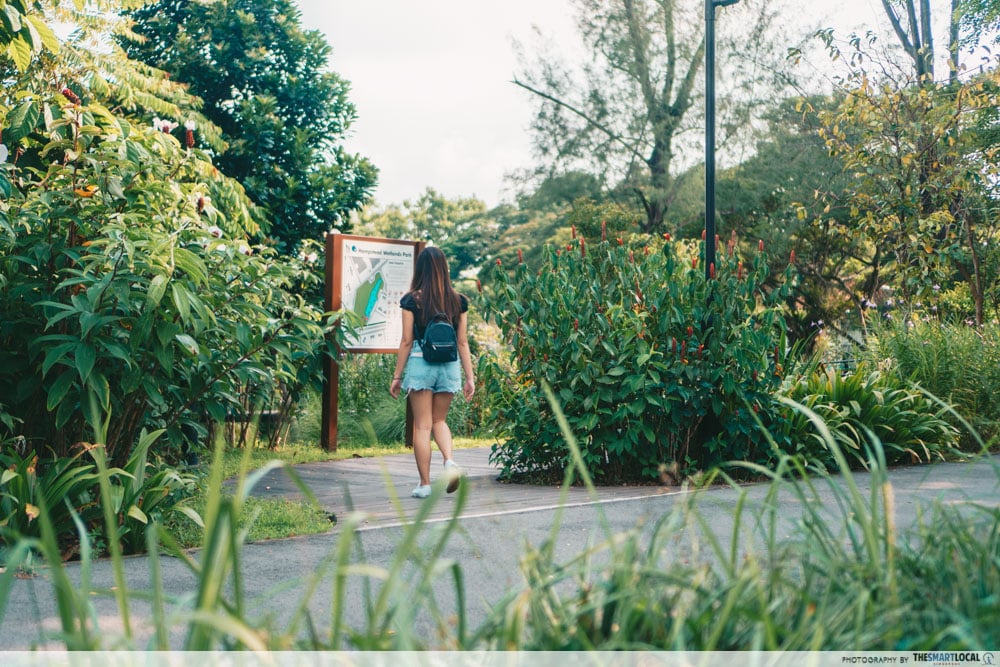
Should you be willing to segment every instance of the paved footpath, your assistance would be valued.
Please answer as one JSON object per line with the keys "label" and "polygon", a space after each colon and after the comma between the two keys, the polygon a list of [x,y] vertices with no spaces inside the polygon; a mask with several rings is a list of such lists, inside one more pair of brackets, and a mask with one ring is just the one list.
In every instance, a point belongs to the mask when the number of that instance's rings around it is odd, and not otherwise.
{"label": "paved footpath", "polygon": [[[604,537],[608,529],[616,533],[650,525],[692,497],[678,486],[600,487],[594,496],[579,488],[569,489],[561,513],[561,489],[500,483],[489,461],[489,449],[457,450],[456,459],[467,472],[468,501],[461,514],[461,525],[442,553],[462,565],[469,627],[480,625],[495,603],[525,584],[518,565],[527,545],[537,545],[550,537],[557,516],[560,526],[556,543],[556,559],[565,561]],[[296,614],[303,599],[304,582],[327,556],[335,552],[347,516],[352,510],[365,513],[356,546],[369,564],[388,568],[408,525],[423,501],[409,497],[417,478],[412,456],[402,455],[295,466],[296,474],[326,509],[342,521],[329,533],[245,545],[242,554],[243,592],[252,616],[269,617],[281,628]],[[1000,455],[967,462],[896,468],[891,473],[897,527],[913,524],[934,500],[956,505],[1000,507]],[[15,580],[5,617],[0,620],[0,665],[4,651],[36,647],[62,648],[50,638],[60,627],[53,592],[44,569],[35,578]],[[791,532],[802,508],[798,497],[783,491],[777,499],[768,497],[768,485],[755,485],[739,490],[721,486],[697,493],[694,502],[708,529],[724,543],[728,541],[741,492],[747,494],[741,506],[744,518],[762,515],[769,503],[779,503],[783,531]],[[138,598],[130,606],[134,629],[132,642],[119,641],[124,634],[115,600],[108,592],[115,584],[109,561],[92,562],[89,572],[74,562],[65,569],[74,583],[89,579],[91,590],[104,591],[90,596],[105,649],[145,648],[149,637],[150,605]],[[165,557],[159,560],[167,598],[175,601],[176,609],[189,605],[197,582],[180,559]],[[255,486],[254,495],[296,497],[301,493],[285,472],[276,469]],[[125,575],[130,591],[148,591],[151,564],[146,556],[125,558]],[[328,574],[307,607],[320,625],[329,618],[330,578]],[[356,588],[347,598],[345,615],[352,628],[364,627],[364,600]],[[843,485],[836,477],[832,483],[819,482],[817,503],[830,512],[838,511],[831,485]],[[442,497],[430,512],[430,522],[440,522],[454,512],[456,495]],[[171,647],[183,647],[183,625],[178,625],[171,635]],[[868,493],[870,476],[863,473],[853,476],[862,493]],[[452,584],[444,581],[438,602],[447,607]],[[684,527],[681,542],[699,540],[694,528]],[[442,471],[439,455],[435,452],[434,473]]]}

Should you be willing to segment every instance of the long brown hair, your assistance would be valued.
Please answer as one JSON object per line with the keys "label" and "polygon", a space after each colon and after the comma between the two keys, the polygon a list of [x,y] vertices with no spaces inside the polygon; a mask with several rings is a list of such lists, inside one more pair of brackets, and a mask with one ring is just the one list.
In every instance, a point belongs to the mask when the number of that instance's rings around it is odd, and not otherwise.
{"label": "long brown hair", "polygon": [[416,324],[421,329],[425,328],[428,322],[439,313],[445,313],[453,324],[457,326],[461,313],[461,302],[458,293],[454,290],[450,278],[447,260],[443,252],[438,247],[430,246],[422,250],[417,259],[415,270],[410,286],[410,290],[420,307]]}

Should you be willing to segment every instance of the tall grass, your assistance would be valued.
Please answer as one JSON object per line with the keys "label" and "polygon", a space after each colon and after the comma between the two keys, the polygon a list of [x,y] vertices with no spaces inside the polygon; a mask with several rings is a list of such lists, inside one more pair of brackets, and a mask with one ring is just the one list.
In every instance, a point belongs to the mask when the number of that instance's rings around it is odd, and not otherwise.
{"label": "tall grass", "polygon": [[[83,546],[80,582],[73,583],[60,562],[51,529],[11,550],[14,561],[26,557],[29,547],[39,548],[47,558],[61,620],[58,638],[67,648],[310,649],[419,650],[433,648],[512,650],[619,649],[714,650],[871,650],[988,649],[1000,644],[1000,507],[933,504],[913,528],[896,526],[894,491],[877,437],[868,441],[868,489],[854,477],[847,458],[821,417],[804,406],[787,403],[811,421],[836,459],[836,476],[806,470],[796,457],[783,457],[774,471],[750,465],[754,474],[771,478],[766,485],[734,488],[731,529],[716,529],[700,503],[706,495],[695,490],[648,531],[637,528],[617,535],[602,517],[599,542],[563,562],[555,555],[562,525],[558,511],[548,538],[536,546],[524,545],[521,561],[523,584],[495,603],[487,619],[471,627],[462,566],[444,555],[457,530],[468,484],[463,486],[448,522],[429,526],[426,520],[443,491],[438,487],[404,531],[388,563],[381,565],[367,561],[358,532],[363,517],[351,514],[341,522],[339,539],[302,585],[301,599],[290,619],[252,621],[242,582],[245,502],[263,472],[245,475],[234,496],[221,494],[221,468],[216,466],[204,514],[205,540],[199,552],[186,554],[158,527],[149,532],[150,590],[133,590],[117,575],[115,592],[124,629],[122,638],[98,632],[91,599],[97,592],[89,584],[90,552]],[[166,600],[159,564],[164,553],[184,559],[197,581],[188,606]],[[154,633],[148,644],[139,645],[127,603],[140,598],[151,602]],[[578,476],[594,492],[573,437],[554,405],[575,460],[564,481],[564,493]],[[5,613],[16,567],[0,574],[0,621]],[[347,599],[360,591],[364,619],[352,623],[347,614]],[[312,618],[311,601],[328,594],[329,618]],[[115,571],[120,571],[121,554],[112,553]],[[182,646],[170,644],[181,633]],[[795,519],[788,510],[802,508]],[[729,480],[724,470],[715,479]]]}
{"label": "tall grass", "polygon": [[[973,423],[976,431],[988,439],[1000,434],[1000,326],[990,323],[979,329],[962,322],[947,322],[909,318],[904,320],[888,320],[874,324],[867,339],[868,343],[863,355],[865,359],[902,380],[914,382],[932,394],[956,406],[958,412]],[[978,449],[974,438],[967,436],[964,441],[966,448]]]}

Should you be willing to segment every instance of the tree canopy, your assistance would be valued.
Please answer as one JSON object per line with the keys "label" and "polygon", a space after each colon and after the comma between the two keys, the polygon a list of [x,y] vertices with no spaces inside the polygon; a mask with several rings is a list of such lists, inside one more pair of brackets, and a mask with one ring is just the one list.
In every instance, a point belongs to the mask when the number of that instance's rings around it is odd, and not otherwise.
{"label": "tree canopy", "polygon": [[[680,187],[677,174],[691,166],[701,142],[697,136],[702,125],[693,113],[702,95],[705,45],[703,3],[692,0],[575,0],[581,37],[594,56],[577,70],[544,53],[534,56],[514,82],[532,94],[538,105],[533,128],[535,145],[545,175],[582,169],[600,176],[606,189],[636,200],[645,212],[644,232],[659,231]],[[750,0],[725,10],[728,19],[719,33],[722,88],[728,92],[719,102],[722,142],[730,140],[739,128],[746,128],[753,110],[786,82],[781,60],[784,48],[775,42],[775,10],[772,3]]]}
{"label": "tree canopy", "polygon": [[123,42],[130,56],[166,71],[204,101],[204,114],[221,128],[226,147],[214,160],[221,171],[242,183],[252,199],[266,211],[272,235],[286,252],[293,252],[302,239],[319,238],[331,228],[348,229],[350,213],[368,202],[378,174],[369,160],[346,151],[341,144],[357,114],[348,97],[349,84],[327,68],[332,49],[320,32],[301,28],[300,13],[291,0],[162,0],[133,11],[134,31],[139,38]]}

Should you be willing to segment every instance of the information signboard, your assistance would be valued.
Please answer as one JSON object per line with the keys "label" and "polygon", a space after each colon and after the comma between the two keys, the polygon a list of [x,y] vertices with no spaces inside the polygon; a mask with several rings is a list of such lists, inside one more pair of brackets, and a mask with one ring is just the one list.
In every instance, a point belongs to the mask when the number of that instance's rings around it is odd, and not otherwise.
{"label": "information signboard", "polygon": [[339,242],[335,244],[334,267],[339,275],[341,307],[355,313],[361,323],[354,337],[348,337],[348,351],[395,352],[398,348],[402,331],[402,313],[399,300],[409,289],[416,261],[417,243],[339,235]]}
{"label": "information signboard", "polygon": [[[346,351],[368,353],[394,353],[398,351],[402,333],[402,312],[399,299],[409,290],[417,257],[424,244],[420,242],[337,234],[329,234],[326,241],[325,309],[328,313],[348,310],[357,315],[360,324],[347,339]],[[339,362],[329,356],[324,364],[324,391],[322,415],[322,445],[329,450],[335,450],[337,441],[339,389]],[[412,414],[407,404],[407,441],[409,445],[412,432]]]}

